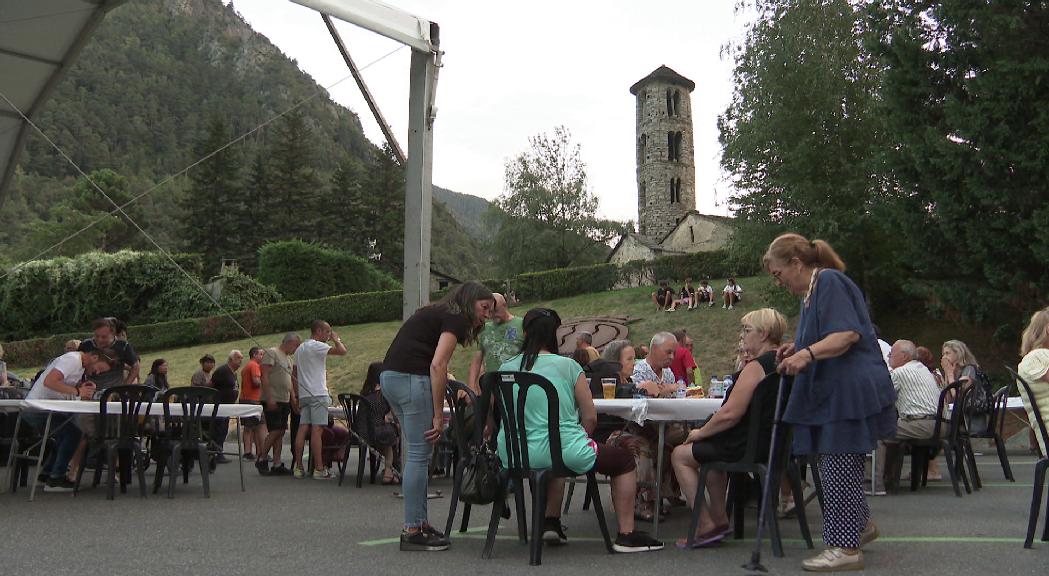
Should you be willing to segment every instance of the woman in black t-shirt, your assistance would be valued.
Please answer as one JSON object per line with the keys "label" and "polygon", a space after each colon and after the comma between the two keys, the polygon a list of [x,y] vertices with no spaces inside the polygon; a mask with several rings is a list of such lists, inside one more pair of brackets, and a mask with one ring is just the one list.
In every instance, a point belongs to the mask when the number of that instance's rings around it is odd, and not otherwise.
{"label": "woman in black t-shirt", "polygon": [[[776,372],[775,352],[786,330],[786,321],[782,314],[772,309],[766,308],[747,313],[742,319],[742,347],[747,356],[753,358],[733,377],[734,383],[727,392],[721,407],[703,427],[690,431],[684,444],[677,447],[672,454],[673,468],[682,490],[691,508],[698,481],[698,469],[704,461],[738,461],[745,454],[750,418],[761,418],[763,425],[761,437],[765,440],[765,453],[771,431],[777,387],[763,382],[767,376]],[[707,476],[706,487],[711,505],[702,508],[694,547],[708,546],[721,540],[731,533],[726,511],[727,474],[711,471]],[[750,414],[750,403],[755,394],[763,395],[762,414]],[[679,547],[684,547],[685,539],[678,542]]]}
{"label": "woman in black t-shirt", "polygon": [[400,550],[445,550],[450,545],[447,537],[429,525],[427,513],[428,466],[433,444],[440,438],[444,425],[443,406],[448,377],[448,366],[456,345],[469,346],[475,342],[494,306],[493,293],[478,282],[468,282],[453,288],[442,300],[418,310],[402,325],[386,354],[380,379],[382,394],[389,403],[401,425],[404,437],[406,460],[402,476],[404,503],[404,526],[400,540]]}

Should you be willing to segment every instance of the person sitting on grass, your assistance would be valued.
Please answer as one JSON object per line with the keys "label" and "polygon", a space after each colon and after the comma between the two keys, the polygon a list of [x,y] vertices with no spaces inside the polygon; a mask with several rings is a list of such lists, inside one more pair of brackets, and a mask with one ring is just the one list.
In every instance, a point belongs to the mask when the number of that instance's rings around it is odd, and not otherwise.
{"label": "person sitting on grass", "polygon": [[713,294],[713,289],[707,280],[702,280],[699,287],[696,292],[696,307],[705,302],[707,303],[708,307],[713,307],[715,303]]}
{"label": "person sitting on grass", "polygon": [[[746,450],[750,418],[760,418],[762,423],[760,438],[759,454],[767,454],[770,444],[773,418],[778,386],[776,382],[766,382],[765,377],[776,372],[776,351],[787,328],[786,318],[776,310],[765,308],[750,312],[741,319],[744,352],[753,359],[734,375],[734,385],[728,389],[721,407],[702,427],[690,431],[684,443],[672,452],[672,462],[674,470],[690,509],[693,505],[699,476],[699,469],[704,462],[717,461],[734,462],[742,458]],[[726,512],[727,473],[711,471],[707,476],[706,485],[709,505],[702,508],[693,548],[705,547],[719,542],[732,532]],[[762,396],[762,414],[750,414],[750,403],[755,393]],[[678,547],[685,548],[687,539],[678,540]]]}
{"label": "person sitting on grass", "polygon": [[658,289],[652,293],[652,298],[657,307],[657,310],[669,310],[673,307],[674,299],[674,290],[669,286],[669,282],[666,280],[660,280]]}
{"label": "person sitting on grass", "polygon": [[723,290],[723,308],[732,309],[736,303],[740,302],[743,289],[737,284],[735,279],[730,277],[727,281],[727,283]]}
{"label": "person sitting on grass", "polygon": [[[521,353],[502,364],[500,371],[524,371],[534,373],[547,379],[556,389],[559,403],[559,427],[562,458],[565,466],[579,474],[594,470],[599,474],[611,476],[613,507],[617,515],[618,531],[613,546],[616,551],[625,553],[661,550],[664,544],[644,532],[635,530],[634,505],[637,488],[634,458],[628,450],[598,443],[590,437],[596,425],[597,415],[588,380],[576,361],[557,354],[558,346],[557,330],[562,321],[554,310],[535,307],[524,316],[525,338]],[[528,393],[523,412],[527,441],[528,461],[533,468],[541,468],[551,466],[547,399],[544,393]],[[563,499],[564,479],[550,480],[542,537],[544,541],[555,545],[568,543],[560,520]],[[505,438],[500,430],[494,434],[501,462],[508,462]]]}
{"label": "person sitting on grass", "polygon": [[692,280],[690,277],[685,279],[685,283],[679,294],[679,301],[675,304],[679,305],[683,304],[686,305],[688,310],[694,309],[696,305],[697,290],[692,286]]}

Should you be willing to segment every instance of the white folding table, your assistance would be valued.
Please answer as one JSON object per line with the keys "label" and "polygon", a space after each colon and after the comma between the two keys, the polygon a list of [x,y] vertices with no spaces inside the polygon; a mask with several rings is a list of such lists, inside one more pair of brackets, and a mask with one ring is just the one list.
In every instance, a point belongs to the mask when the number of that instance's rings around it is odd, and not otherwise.
{"label": "white folding table", "polygon": [[[45,443],[51,433],[51,421],[54,413],[79,414],[100,414],[100,403],[95,401],[22,399],[20,400],[0,400],[0,411],[18,411],[19,415],[17,419],[7,464],[8,468],[7,482],[3,488],[5,490],[11,485],[14,459],[18,451],[18,435],[22,420],[22,414],[27,411],[46,412],[47,416],[41,443]],[[240,418],[262,415],[262,406],[245,404],[219,404],[216,417],[228,417],[237,418],[237,429],[238,435],[237,450],[241,489],[245,490],[244,484]],[[29,501],[33,501],[43,456],[43,449],[39,449],[37,457],[36,469],[32,475]],[[163,416],[163,406],[160,402],[147,403],[140,416]],[[107,402],[107,412],[111,414],[121,414],[121,404],[117,402]],[[170,415],[183,416],[182,405],[174,402],[169,404]],[[214,409],[214,404],[205,404],[202,414],[209,419]]]}

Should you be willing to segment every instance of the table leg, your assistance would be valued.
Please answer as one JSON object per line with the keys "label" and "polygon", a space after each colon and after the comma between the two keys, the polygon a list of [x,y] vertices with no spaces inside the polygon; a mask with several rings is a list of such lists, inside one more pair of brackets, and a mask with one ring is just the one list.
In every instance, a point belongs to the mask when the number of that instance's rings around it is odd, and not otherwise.
{"label": "table leg", "polygon": [[13,466],[16,455],[19,449],[18,442],[20,427],[22,419],[22,411],[19,410],[9,452],[9,456],[7,462],[7,481],[3,491],[10,489],[13,494],[14,490],[12,482],[16,480],[13,473]]}
{"label": "table leg", "polygon": [[29,501],[33,501],[35,496],[35,491],[37,486],[44,453],[51,429],[51,425],[53,413],[48,411],[48,414],[38,452],[37,463],[35,470],[32,474],[31,481],[31,485]]}
{"label": "table leg", "polygon": [[237,417],[237,432],[238,464],[240,479],[240,483],[242,492],[246,491],[244,482],[243,465],[243,441],[241,423],[241,418]]}
{"label": "table leg", "polygon": [[663,461],[666,421],[659,420],[657,425],[658,431],[657,458],[656,470],[655,493],[655,504],[653,514],[653,537],[658,539],[660,514],[662,507],[661,496]]}
{"label": "table leg", "polygon": [[877,468],[877,447],[875,450],[870,453],[871,461],[871,488],[869,492],[865,493],[872,496],[876,495],[877,479],[878,475]]}

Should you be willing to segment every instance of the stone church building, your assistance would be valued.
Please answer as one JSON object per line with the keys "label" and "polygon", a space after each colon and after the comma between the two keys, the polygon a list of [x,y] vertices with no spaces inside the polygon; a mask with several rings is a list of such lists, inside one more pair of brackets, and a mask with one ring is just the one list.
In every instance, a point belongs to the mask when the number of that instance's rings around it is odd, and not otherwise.
{"label": "stone church building", "polygon": [[609,262],[619,264],[637,260],[650,260],[660,256],[717,250],[726,244],[731,233],[732,218],[702,214],[696,210],[695,172],[693,126],[689,94],[695,89],[695,83],[666,66],[662,66],[630,87],[630,91],[636,98],[638,229],[621,237],[608,258]]}

